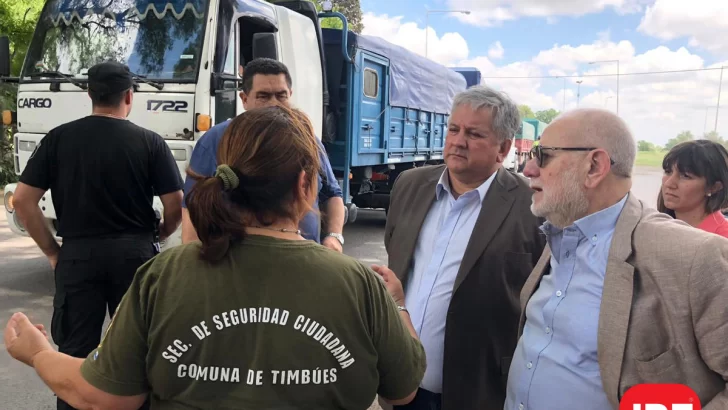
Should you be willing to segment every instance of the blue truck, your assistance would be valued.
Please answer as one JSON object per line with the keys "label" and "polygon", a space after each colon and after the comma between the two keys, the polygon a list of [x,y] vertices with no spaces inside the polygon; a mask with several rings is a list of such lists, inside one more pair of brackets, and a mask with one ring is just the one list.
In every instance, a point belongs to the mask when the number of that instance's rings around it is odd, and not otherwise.
{"label": "blue truck", "polygon": [[456,67],[452,69],[460,74],[466,79],[467,89],[475,85],[479,85],[482,79],[481,73],[477,68],[473,67]]}
{"label": "blue truck", "polygon": [[355,220],[357,208],[388,209],[390,189],[398,174],[411,168],[442,163],[449,113],[454,96],[467,88],[466,80],[460,73],[377,37],[361,35],[351,32],[345,38],[339,29],[322,29],[328,89],[331,100],[329,109],[334,117],[326,123],[323,141],[347,202],[349,223]]}

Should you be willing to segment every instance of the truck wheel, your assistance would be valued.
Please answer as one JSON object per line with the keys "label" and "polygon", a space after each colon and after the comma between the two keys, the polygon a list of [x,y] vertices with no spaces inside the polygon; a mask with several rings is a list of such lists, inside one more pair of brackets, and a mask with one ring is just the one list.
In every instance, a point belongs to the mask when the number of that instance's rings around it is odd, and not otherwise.
{"label": "truck wheel", "polygon": [[347,224],[355,222],[357,218],[358,210],[358,209],[355,204],[351,203],[349,203],[345,205],[345,224]]}

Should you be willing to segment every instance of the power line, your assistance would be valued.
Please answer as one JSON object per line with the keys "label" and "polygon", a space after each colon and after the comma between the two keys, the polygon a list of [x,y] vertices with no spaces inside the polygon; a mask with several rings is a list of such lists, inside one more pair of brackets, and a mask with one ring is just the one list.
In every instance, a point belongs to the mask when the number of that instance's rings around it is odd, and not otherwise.
{"label": "power line", "polygon": [[[561,78],[575,78],[598,77],[616,77],[617,73],[613,73],[609,74],[596,74],[574,75],[566,75],[558,76],[554,75],[544,76],[482,76],[482,78],[499,79],[539,79],[552,78],[556,79]],[[648,75],[657,74],[661,74],[682,73],[693,72],[708,71],[721,70],[720,66],[715,68],[688,69],[678,70],[656,71],[645,72],[625,73],[619,73],[619,77],[626,76]]]}

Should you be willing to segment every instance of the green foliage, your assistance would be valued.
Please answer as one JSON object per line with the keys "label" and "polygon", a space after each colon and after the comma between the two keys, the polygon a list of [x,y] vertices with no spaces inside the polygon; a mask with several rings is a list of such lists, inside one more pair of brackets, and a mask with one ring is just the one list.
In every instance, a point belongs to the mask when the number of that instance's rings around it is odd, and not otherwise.
{"label": "green foliage", "polygon": [[695,139],[693,135],[690,131],[683,131],[675,137],[670,139],[666,144],[665,147],[666,151],[671,149],[675,146],[682,142],[693,140]]}
{"label": "green foliage", "polygon": [[17,76],[20,72],[25,56],[27,49],[32,37],[35,25],[43,5],[43,0],[0,0],[0,35],[5,35],[9,37],[10,43],[10,50],[12,58],[11,63],[11,75]]}
{"label": "green foliage", "polygon": [[539,111],[535,113],[535,118],[545,123],[549,124],[556,117],[560,114],[560,112],[552,108],[553,109]]}
{"label": "green foliage", "polygon": [[17,175],[15,174],[14,159],[14,147],[12,134],[16,130],[9,127],[4,127],[3,131],[0,135],[0,190],[1,192],[6,184],[16,182],[17,180]]}
{"label": "green foliage", "polygon": [[[360,34],[364,28],[362,20],[362,14],[360,0],[330,0],[332,4],[332,11],[338,12],[342,14],[346,17],[349,31],[352,31],[358,34]],[[343,29],[343,23],[337,18],[325,18],[320,20],[321,28],[339,29],[339,30]],[[322,5],[325,0],[307,0],[313,3],[318,11],[322,12]],[[275,3],[282,0],[266,0],[271,3]]]}
{"label": "green foliage", "polygon": [[[4,35],[9,37],[10,42],[11,64],[11,76],[18,76],[20,72],[30,42],[32,37],[35,24],[43,5],[43,0],[0,0],[0,36]],[[18,179],[14,169],[12,129],[3,127],[0,137],[0,190],[8,183],[14,182]],[[3,83],[0,79],[0,110],[16,110],[17,88],[14,84]]]}
{"label": "green foliage", "polygon": [[[354,32],[360,34],[364,28],[362,20],[362,14],[360,0],[332,0],[333,9],[331,10],[341,13],[346,17],[349,30]],[[326,18],[321,20],[321,28],[343,29],[343,24],[338,18]],[[317,11],[322,12],[322,4],[324,0],[312,0],[316,5]]]}
{"label": "green foliage", "polygon": [[528,119],[537,119],[547,124],[549,124],[554,118],[560,114],[560,112],[554,109],[544,110],[534,113],[531,108],[527,105],[520,105],[518,106],[522,121],[523,120]]}
{"label": "green foliage", "polygon": [[535,115],[530,107],[526,105],[519,105],[518,107],[520,115],[522,120],[529,118],[535,118]]}
{"label": "green foliage", "polygon": [[640,140],[639,142],[638,140],[638,151],[643,152],[652,152],[660,150],[660,148],[653,143],[644,140]]}
{"label": "green foliage", "polygon": [[704,134],[703,139],[707,139],[722,145],[728,149],[728,140],[727,140],[720,136],[717,132],[713,131],[711,131]]}

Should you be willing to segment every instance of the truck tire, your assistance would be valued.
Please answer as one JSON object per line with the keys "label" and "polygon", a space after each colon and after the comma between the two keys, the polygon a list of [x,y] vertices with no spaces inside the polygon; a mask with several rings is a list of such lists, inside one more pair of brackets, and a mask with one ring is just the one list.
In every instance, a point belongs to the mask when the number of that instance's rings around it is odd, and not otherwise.
{"label": "truck tire", "polygon": [[349,224],[355,222],[357,218],[358,210],[357,206],[353,203],[349,203],[345,205],[345,220],[344,225]]}

